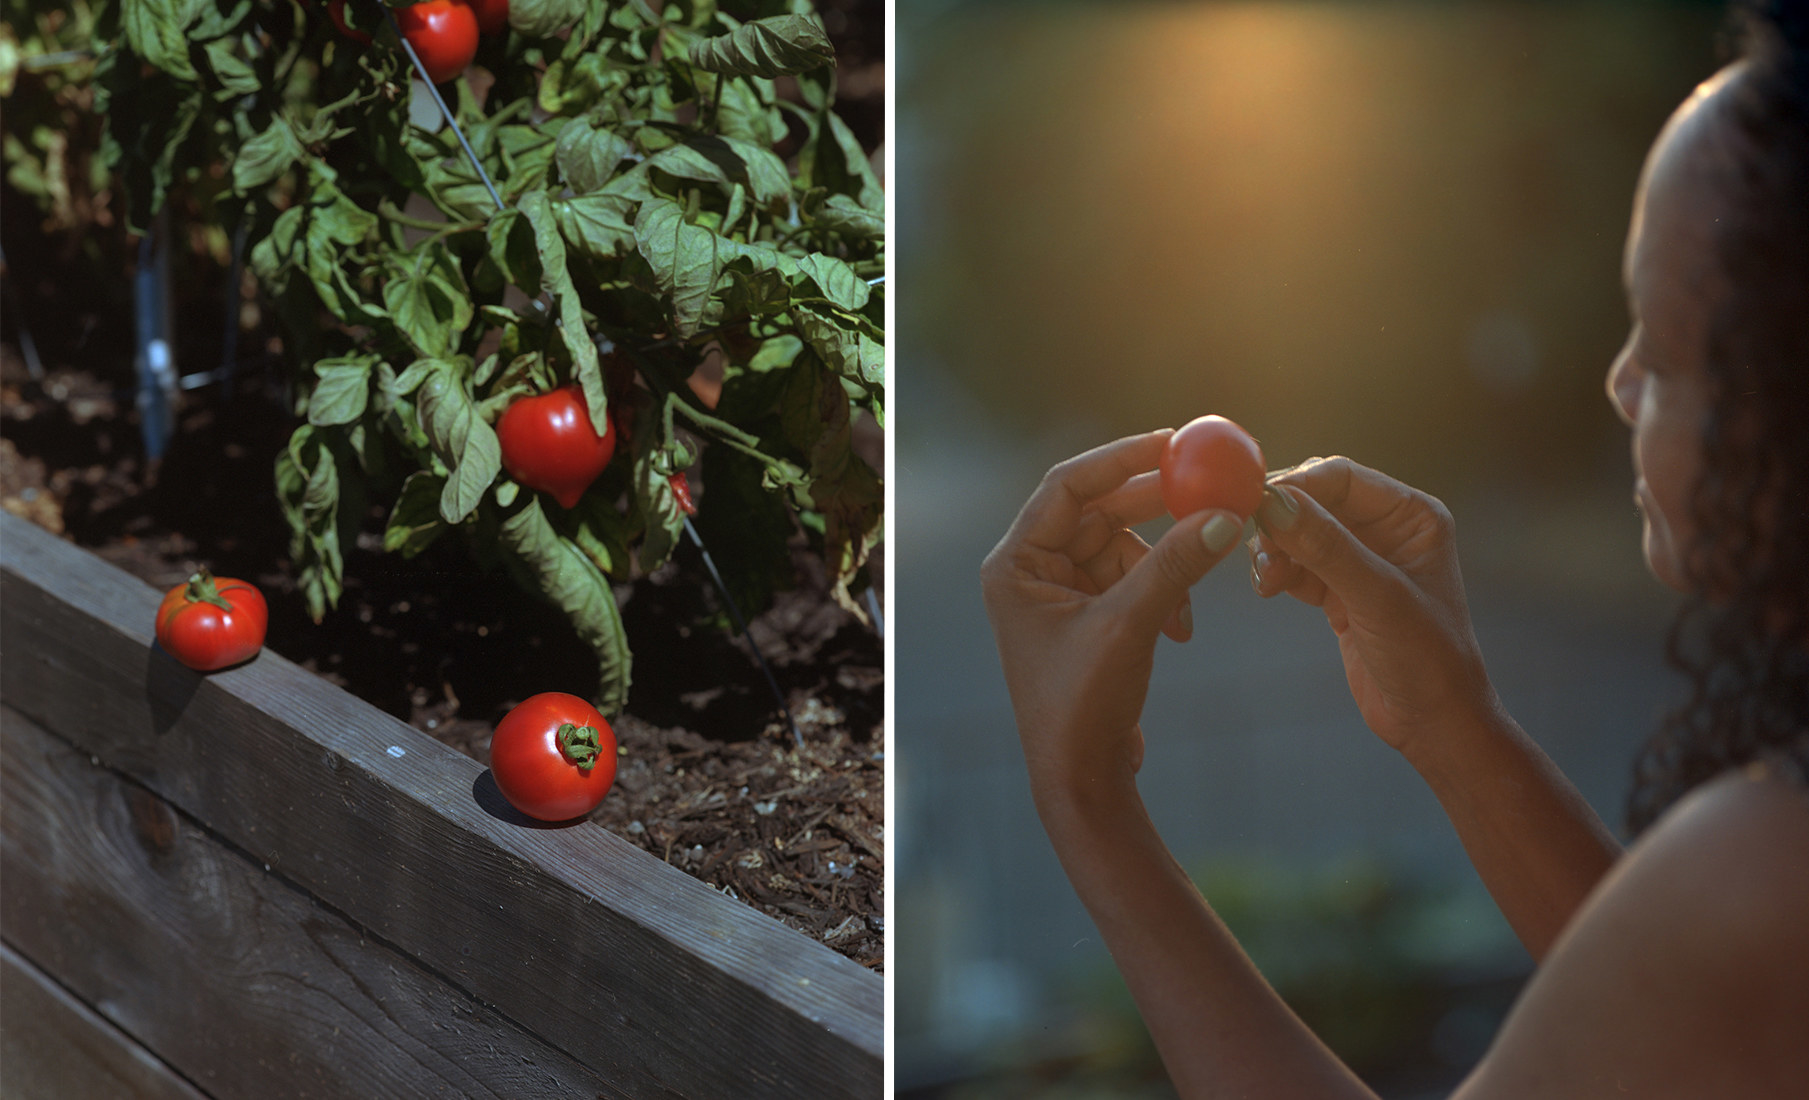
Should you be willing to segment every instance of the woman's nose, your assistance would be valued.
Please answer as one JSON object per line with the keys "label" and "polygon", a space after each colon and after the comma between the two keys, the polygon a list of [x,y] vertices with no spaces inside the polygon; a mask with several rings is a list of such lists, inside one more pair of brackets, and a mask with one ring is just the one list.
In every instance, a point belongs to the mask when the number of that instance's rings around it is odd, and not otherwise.
{"label": "woman's nose", "polygon": [[1612,363],[1606,378],[1606,390],[1609,401],[1625,424],[1631,427],[1635,426],[1642,375],[1631,355],[1633,341],[1629,340]]}

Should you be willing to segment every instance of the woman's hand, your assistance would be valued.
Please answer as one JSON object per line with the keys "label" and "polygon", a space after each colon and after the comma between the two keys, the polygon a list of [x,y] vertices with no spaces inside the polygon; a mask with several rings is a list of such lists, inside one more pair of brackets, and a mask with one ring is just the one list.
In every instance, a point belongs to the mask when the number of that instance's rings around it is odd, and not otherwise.
{"label": "woman's hand", "polygon": [[1142,762],[1142,737],[1137,725],[1146,695],[1158,632],[1185,641],[1193,631],[1187,590],[1236,544],[1242,524],[1229,512],[1204,512],[1182,519],[1152,547],[1127,528],[1165,514],[1155,472],[1171,431],[1165,429],[1104,445],[1053,467],[982,567],[983,590],[1033,783],[1090,784],[1099,780],[1130,780]]}
{"label": "woman's hand", "polygon": [[1436,741],[1439,732],[1501,719],[1499,701],[1486,674],[1472,627],[1456,555],[1452,517],[1441,501],[1342,457],[1312,460],[1273,477],[1257,518],[1262,533],[1252,543],[1253,585],[1265,598],[1284,592],[1323,610],[1337,637],[1350,688],[1370,730],[1407,755]]}

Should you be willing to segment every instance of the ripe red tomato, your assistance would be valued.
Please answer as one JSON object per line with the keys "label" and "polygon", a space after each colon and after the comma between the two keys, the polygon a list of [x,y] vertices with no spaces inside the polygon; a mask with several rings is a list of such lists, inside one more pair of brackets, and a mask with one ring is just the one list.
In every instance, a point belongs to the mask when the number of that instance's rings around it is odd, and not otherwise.
{"label": "ripe red tomato", "polygon": [[346,37],[368,45],[372,40],[372,36],[347,24],[344,12],[347,0],[329,0],[327,10],[331,20],[342,35]]}
{"label": "ripe red tomato", "polygon": [[1223,416],[1209,415],[1191,421],[1173,434],[1161,458],[1159,476],[1162,501],[1176,519],[1207,509],[1227,509],[1247,520],[1261,503],[1266,469],[1260,446],[1245,430]]}
{"label": "ripe red tomato", "polygon": [[617,747],[612,728],[588,702],[568,693],[550,692],[533,695],[512,709],[497,726],[491,743],[491,767],[496,783],[508,802],[523,813],[543,821],[565,821],[588,814],[601,801],[612,785],[617,765]]}
{"label": "ripe red tomato", "polygon": [[480,32],[486,36],[497,36],[506,34],[508,30],[509,0],[468,0],[477,17]]}
{"label": "ripe red tomato", "polygon": [[607,465],[616,448],[616,433],[613,422],[607,422],[604,434],[599,436],[591,426],[588,407],[580,387],[573,383],[539,396],[518,399],[506,409],[495,425],[505,467],[513,478],[525,486],[550,493],[565,508],[573,508],[586,490]]}
{"label": "ripe red tomato", "polygon": [[694,516],[698,512],[691,493],[686,474],[681,471],[670,476],[668,480],[678,506],[687,516]]}
{"label": "ripe red tomato", "polygon": [[158,644],[184,665],[199,671],[212,671],[243,662],[256,655],[264,643],[268,620],[267,605],[260,591],[243,580],[213,577],[205,568],[184,583],[169,590],[161,601],[153,628]]}
{"label": "ripe red tomato", "polygon": [[479,36],[477,15],[466,0],[427,0],[421,3],[395,10],[394,14],[401,34],[415,50],[433,83],[442,83],[461,74],[475,56]]}

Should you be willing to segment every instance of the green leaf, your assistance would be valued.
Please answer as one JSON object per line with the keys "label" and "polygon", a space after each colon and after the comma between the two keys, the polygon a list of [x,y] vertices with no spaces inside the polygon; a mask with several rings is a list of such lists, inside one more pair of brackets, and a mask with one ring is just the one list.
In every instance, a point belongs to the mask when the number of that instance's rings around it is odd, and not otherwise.
{"label": "green leaf", "polygon": [[574,376],[583,390],[594,430],[600,435],[607,431],[607,399],[596,349],[585,323],[581,299],[567,268],[564,243],[545,191],[534,191],[523,197],[520,208],[532,227],[541,262],[544,283],[553,293],[559,306],[560,334],[572,358]]}
{"label": "green leaf", "polygon": [[815,224],[855,240],[880,240],[884,233],[884,220],[881,214],[867,209],[847,195],[831,195],[810,217]]}
{"label": "green leaf", "polygon": [[252,268],[260,283],[269,284],[275,282],[279,273],[297,263],[297,246],[304,223],[304,208],[297,206],[284,211],[277,219],[269,233],[251,249]]}
{"label": "green leaf", "polygon": [[491,256],[508,280],[531,298],[538,297],[541,287],[541,269],[532,229],[517,208],[509,208],[493,214],[486,226],[486,236]]}
{"label": "green leaf", "polygon": [[553,214],[561,235],[567,243],[594,259],[611,260],[630,254],[636,249],[636,237],[630,216],[638,204],[633,200],[615,194],[600,193],[555,201],[552,205]]}
{"label": "green leaf", "polygon": [[812,121],[812,134],[799,153],[797,185],[804,190],[822,186],[831,193],[849,195],[868,211],[884,211],[885,195],[867,155],[850,129],[832,110],[824,109]]}
{"label": "green leaf", "polygon": [[578,634],[597,654],[600,672],[597,705],[607,715],[616,715],[627,702],[631,680],[631,657],[618,606],[605,576],[579,548],[556,532],[541,509],[538,497],[530,497],[527,505],[500,525],[499,540],[524,568],[537,590],[565,612]]}
{"label": "green leaf", "polygon": [[861,278],[843,261],[818,252],[799,259],[798,264],[800,272],[814,282],[826,299],[835,305],[850,312],[857,312],[866,305],[870,295],[870,289],[865,279]]}
{"label": "green leaf", "polygon": [[501,470],[501,450],[495,431],[483,420],[456,366],[440,361],[415,393],[422,427],[433,449],[451,472],[440,496],[440,513],[445,522],[457,524],[465,519],[476,507]]}
{"label": "green leaf", "polygon": [[306,153],[287,120],[280,115],[272,119],[270,126],[242,145],[232,163],[234,191],[242,195],[275,181]]}
{"label": "green leaf", "polygon": [[372,354],[320,361],[314,365],[314,372],[318,380],[308,400],[308,421],[316,427],[349,424],[360,419],[365,412],[370,392],[370,376],[377,357]]}
{"label": "green leaf", "polygon": [[819,16],[791,14],[752,20],[727,34],[694,42],[688,53],[690,62],[697,68],[716,73],[770,77],[807,72],[834,63],[834,49]]}
{"label": "green leaf", "polygon": [[885,349],[883,344],[858,328],[809,307],[802,307],[794,311],[799,332],[817,353],[843,376],[874,386],[883,386],[885,375]]}
{"label": "green leaf", "polygon": [[556,162],[566,183],[580,196],[601,188],[614,174],[616,166],[635,151],[629,141],[609,130],[593,126],[588,120],[576,119],[567,124],[559,135],[556,151]]}
{"label": "green leaf", "polygon": [[783,414],[787,437],[810,455],[808,506],[823,518],[823,555],[834,582],[832,594],[837,602],[865,621],[865,611],[853,600],[849,587],[877,540],[883,510],[883,488],[878,473],[854,452],[851,445],[852,417],[848,398],[839,382],[814,364],[801,361],[788,381]]}
{"label": "green leaf", "polygon": [[445,479],[429,471],[416,471],[405,480],[398,499],[391,512],[384,534],[384,551],[399,552],[405,558],[411,558],[427,548],[447,527],[439,512],[439,502],[443,492]]}
{"label": "green leaf", "polygon": [[451,354],[473,317],[473,308],[460,266],[441,240],[430,239],[411,252],[390,258],[396,272],[383,288],[384,304],[393,322],[423,357],[436,358]]}
{"label": "green leaf", "polygon": [[122,0],[120,16],[122,29],[132,50],[148,63],[181,80],[196,81],[200,76],[189,59],[187,29],[199,12],[200,0]]}
{"label": "green leaf", "polygon": [[683,209],[667,199],[644,202],[634,226],[638,250],[652,270],[659,289],[671,303],[676,334],[683,338],[696,334],[721,270],[723,259],[717,248],[723,239],[706,229],[686,223]]}
{"label": "green leaf", "polygon": [[210,66],[219,84],[215,97],[221,100],[228,100],[256,94],[264,83],[251,65],[239,57],[234,39],[222,37],[205,42],[204,49]]}
{"label": "green leaf", "polygon": [[586,6],[585,0],[511,0],[509,8],[509,23],[513,29],[528,37],[537,38],[552,38],[584,17]]}

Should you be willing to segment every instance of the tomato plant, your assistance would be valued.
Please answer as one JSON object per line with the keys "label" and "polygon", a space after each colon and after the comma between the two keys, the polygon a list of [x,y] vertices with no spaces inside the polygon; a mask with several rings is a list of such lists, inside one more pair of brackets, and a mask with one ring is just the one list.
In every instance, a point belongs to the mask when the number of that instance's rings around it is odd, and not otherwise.
{"label": "tomato plant", "polygon": [[198,671],[213,671],[249,660],[260,651],[266,635],[268,616],[266,601],[258,589],[245,581],[229,578],[216,578],[204,569],[168,591],[159,605],[153,630],[159,646],[183,664]]}
{"label": "tomato plant", "polygon": [[1220,415],[1209,415],[1192,420],[1172,435],[1159,464],[1160,493],[1169,512],[1177,519],[1207,509],[1226,509],[1247,520],[1260,505],[1266,471],[1263,455],[1256,441],[1241,427]]}
{"label": "tomato plant", "polygon": [[395,10],[395,15],[401,35],[413,48],[433,83],[442,83],[462,74],[476,54],[479,37],[479,17],[467,0],[424,0],[418,3]]}
{"label": "tomato plant", "polygon": [[566,821],[586,815],[602,800],[612,785],[617,763],[617,747],[612,728],[596,709],[579,697],[558,691],[534,695],[513,708],[495,728],[491,746],[491,768],[498,787],[512,805],[526,815],[545,821]]}
{"label": "tomato plant", "polygon": [[[834,48],[807,0],[718,0],[701,3],[511,0],[506,34],[481,44],[486,80],[450,80],[441,91],[458,129],[412,102],[414,75],[400,51],[351,44],[317,6],[270,0],[87,0],[81,25],[94,38],[84,100],[129,227],[141,231],[177,196],[180,210],[206,211],[221,254],[236,235],[288,362],[297,423],[273,471],[302,596],[317,622],[337,604],[370,507],[387,510],[382,548],[408,558],[444,538],[461,539],[480,568],[501,572],[560,608],[599,661],[598,703],[610,714],[627,700],[632,658],[613,591],[665,563],[688,515],[675,474],[699,479],[697,521],[739,606],[755,614],[797,579],[789,545],[802,538],[824,562],[836,600],[862,618],[868,555],[882,534],[883,479],[850,445],[856,419],[884,420],[884,192],[863,147],[835,109]],[[498,423],[517,400],[575,386],[598,437],[634,412],[638,429],[571,508],[552,508],[505,465]],[[721,394],[706,404],[687,383],[709,356],[721,356]],[[381,38],[374,0],[352,0],[340,19]],[[398,24],[410,27],[450,0],[392,1]]]}
{"label": "tomato plant", "polygon": [[581,387],[569,384],[546,394],[520,397],[510,404],[495,424],[504,468],[523,486],[550,493],[564,509],[575,508],[585,491],[606,468],[617,446],[614,425],[606,420],[602,434],[594,430]]}

